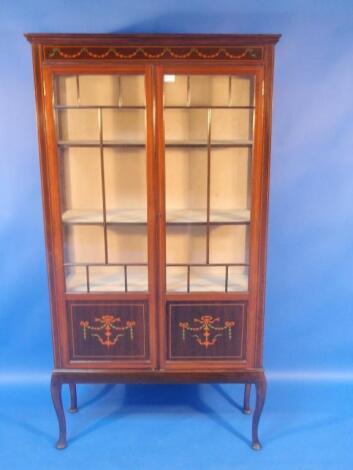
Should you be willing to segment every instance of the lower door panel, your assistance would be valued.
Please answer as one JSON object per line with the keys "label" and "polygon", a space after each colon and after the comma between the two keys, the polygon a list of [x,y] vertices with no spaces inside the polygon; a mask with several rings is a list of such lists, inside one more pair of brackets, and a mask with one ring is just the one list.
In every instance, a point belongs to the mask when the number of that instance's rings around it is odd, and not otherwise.
{"label": "lower door panel", "polygon": [[245,361],[246,341],[247,302],[192,302],[172,301],[167,303],[167,361],[223,361]]}
{"label": "lower door panel", "polygon": [[148,301],[123,301],[117,302],[89,301],[85,302],[81,301],[75,302],[67,302],[67,311],[69,319],[69,329],[70,355],[71,361],[108,361],[148,361],[150,356],[149,339],[149,322]]}

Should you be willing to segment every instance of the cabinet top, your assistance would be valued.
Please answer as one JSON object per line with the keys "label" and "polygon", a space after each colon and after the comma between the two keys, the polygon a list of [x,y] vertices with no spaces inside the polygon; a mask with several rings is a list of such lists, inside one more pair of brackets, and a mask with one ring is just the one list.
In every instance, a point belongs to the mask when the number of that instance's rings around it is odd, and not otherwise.
{"label": "cabinet top", "polygon": [[158,46],[163,45],[183,46],[208,45],[220,46],[227,45],[244,45],[248,46],[253,45],[257,45],[276,44],[282,35],[278,34],[75,34],[67,33],[63,34],[47,33],[26,33],[25,36],[29,42],[33,44],[46,45],[140,45]]}

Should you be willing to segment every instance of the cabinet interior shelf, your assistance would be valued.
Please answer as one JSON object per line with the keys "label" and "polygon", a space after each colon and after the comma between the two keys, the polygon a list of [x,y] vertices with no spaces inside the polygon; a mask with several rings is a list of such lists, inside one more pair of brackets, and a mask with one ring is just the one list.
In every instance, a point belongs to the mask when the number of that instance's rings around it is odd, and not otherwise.
{"label": "cabinet interior shelf", "polygon": [[[146,224],[147,220],[146,209],[132,209],[130,210],[106,210],[106,224]],[[245,224],[250,223],[250,210],[246,209],[235,209],[231,210],[210,210],[209,224]],[[174,210],[169,210],[166,215],[166,220],[167,224],[207,224],[207,215],[206,210],[195,209],[189,210],[176,209]],[[103,212],[99,210],[67,210],[62,215],[62,221],[67,224],[104,224]]]}
{"label": "cabinet interior shelf", "polygon": [[[215,140],[210,142],[198,140],[185,140],[172,141],[170,140],[165,142],[166,147],[242,147],[250,147],[254,144],[252,140]],[[145,147],[145,141],[128,140],[124,141],[120,140],[119,141],[105,140],[102,143],[97,140],[60,140],[57,144],[61,147],[101,147],[99,146],[108,147]]]}
{"label": "cabinet interior shelf", "polygon": [[[88,109],[115,109],[119,110],[140,109],[146,109],[146,107],[141,105],[121,105],[123,106],[115,105],[61,105],[57,104],[53,107],[58,110],[83,109],[83,110]],[[166,109],[215,109],[238,109],[251,110],[255,109],[255,106],[247,105],[234,105],[230,106],[226,105],[222,106],[222,105],[168,105],[163,107]]]}

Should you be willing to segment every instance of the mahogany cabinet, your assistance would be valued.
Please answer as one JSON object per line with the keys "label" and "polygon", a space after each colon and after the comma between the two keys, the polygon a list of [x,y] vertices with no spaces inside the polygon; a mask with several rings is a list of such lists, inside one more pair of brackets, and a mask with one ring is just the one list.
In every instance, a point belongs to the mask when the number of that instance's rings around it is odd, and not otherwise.
{"label": "mahogany cabinet", "polygon": [[256,396],[252,435],[254,449],[259,449],[258,425],[265,398],[266,385],[262,362],[265,274],[274,44],[279,40],[279,35],[80,35],[28,34],[26,38],[32,43],[47,254],[50,287],[54,362],[51,390],[60,430],[57,448],[66,447],[66,426],[61,396],[62,384],[70,384],[72,411],[77,411],[76,384],[95,382],[167,383],[230,382],[245,384],[244,412],[250,413],[249,402],[251,384],[255,384]]}

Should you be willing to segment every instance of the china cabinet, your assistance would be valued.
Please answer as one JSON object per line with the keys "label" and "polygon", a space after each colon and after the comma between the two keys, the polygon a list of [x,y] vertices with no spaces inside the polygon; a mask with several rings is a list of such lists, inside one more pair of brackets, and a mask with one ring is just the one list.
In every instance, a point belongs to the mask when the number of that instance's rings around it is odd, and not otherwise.
{"label": "china cabinet", "polygon": [[76,383],[188,383],[213,382],[245,384],[244,412],[249,413],[251,384],[255,384],[256,398],[252,431],[252,447],[259,450],[258,425],[265,398],[266,385],[262,359],[272,91],[274,50],[279,35],[81,35],[27,34],[32,45],[47,254],[50,287],[54,362],[51,389],[59,424],[58,448],[66,447],[66,427],[61,395],[62,384],[70,384],[72,412],[77,410]]}

